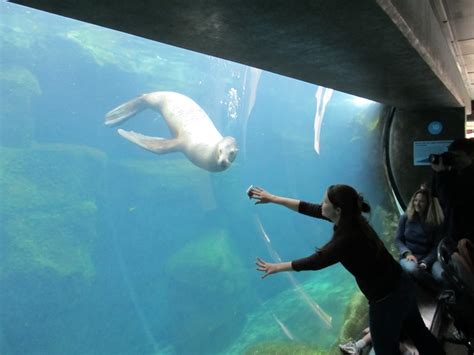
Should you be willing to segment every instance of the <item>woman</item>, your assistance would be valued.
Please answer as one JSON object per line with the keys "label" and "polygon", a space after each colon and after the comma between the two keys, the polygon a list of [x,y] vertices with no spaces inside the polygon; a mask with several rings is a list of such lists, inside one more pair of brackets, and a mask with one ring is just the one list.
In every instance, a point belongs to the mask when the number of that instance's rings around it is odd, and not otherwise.
{"label": "woman", "polygon": [[[399,250],[400,254],[400,264],[403,270],[404,270],[422,285],[434,291],[439,290],[439,284],[442,280],[442,268],[438,263],[433,265],[436,260],[437,254],[437,246],[441,236],[441,226],[444,219],[442,211],[440,206],[436,199],[433,199],[428,189],[423,186],[414,193],[408,205],[406,212],[401,216],[396,235],[395,243]],[[431,271],[432,275],[428,272]]]}
{"label": "woman", "polygon": [[412,282],[402,271],[400,266],[387,251],[383,244],[362,214],[370,211],[370,207],[354,189],[347,185],[333,185],[328,188],[321,205],[270,194],[261,188],[253,187],[248,193],[250,198],[257,200],[255,204],[273,203],[281,205],[303,214],[330,221],[334,224],[334,232],[329,242],[311,256],[289,262],[269,263],[257,257],[257,270],[264,272],[263,278],[276,273],[286,271],[318,270],[340,262],[355,278],[360,289],[369,301],[369,312],[370,326],[375,352],[380,355],[391,354],[398,354],[400,335],[403,329],[413,340],[421,355],[429,355],[444,354],[436,339],[425,326],[418,309]]}

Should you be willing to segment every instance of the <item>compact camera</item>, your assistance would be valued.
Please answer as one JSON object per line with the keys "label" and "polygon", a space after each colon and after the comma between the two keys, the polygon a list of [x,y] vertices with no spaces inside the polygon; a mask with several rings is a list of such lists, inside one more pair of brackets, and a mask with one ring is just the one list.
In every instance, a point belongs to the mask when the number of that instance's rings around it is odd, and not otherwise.
{"label": "compact camera", "polygon": [[253,192],[251,191],[253,187],[253,185],[250,185],[247,190],[246,192],[248,197],[250,198],[248,199],[251,199],[253,195]]}
{"label": "compact camera", "polygon": [[441,154],[430,154],[429,157],[429,162],[432,164],[436,165],[440,164],[440,157],[442,160],[444,165],[449,166],[451,166],[454,162],[455,155],[451,152],[448,151]]}

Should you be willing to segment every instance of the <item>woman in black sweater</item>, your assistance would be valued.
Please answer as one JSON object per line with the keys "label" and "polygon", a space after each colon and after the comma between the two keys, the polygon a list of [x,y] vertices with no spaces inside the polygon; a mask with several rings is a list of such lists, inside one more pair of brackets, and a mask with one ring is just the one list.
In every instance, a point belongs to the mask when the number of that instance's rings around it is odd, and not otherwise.
{"label": "woman in black sweater", "polygon": [[370,326],[374,348],[377,355],[399,354],[399,343],[402,330],[412,339],[420,354],[433,355],[444,353],[437,340],[426,327],[418,310],[413,284],[384,246],[382,242],[362,214],[370,211],[370,207],[354,189],[347,185],[333,185],[328,188],[321,205],[270,194],[261,188],[253,187],[249,192],[249,196],[256,200],[256,204],[273,203],[282,205],[294,211],[314,217],[331,221],[334,225],[334,232],[330,241],[310,256],[289,262],[269,263],[257,257],[257,270],[264,272],[263,278],[282,271],[318,270],[340,262],[355,278],[360,289],[369,301],[369,310]]}

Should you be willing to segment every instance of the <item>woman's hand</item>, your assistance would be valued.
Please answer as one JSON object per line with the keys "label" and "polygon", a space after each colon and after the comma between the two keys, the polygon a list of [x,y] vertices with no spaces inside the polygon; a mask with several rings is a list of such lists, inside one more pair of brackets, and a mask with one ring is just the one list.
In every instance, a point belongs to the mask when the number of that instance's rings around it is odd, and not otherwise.
{"label": "woman's hand", "polygon": [[417,263],[418,263],[418,262],[417,258],[414,255],[410,254],[405,257],[407,261],[411,261]]}
{"label": "woman's hand", "polygon": [[249,194],[250,198],[257,200],[254,204],[263,204],[273,202],[274,196],[268,192],[261,188],[257,187],[253,187],[249,190]]}
{"label": "woman's hand", "polygon": [[248,198],[257,200],[254,204],[263,204],[272,203],[284,206],[294,211],[298,211],[299,209],[300,200],[271,194],[263,189],[258,187],[251,186],[247,191]]}
{"label": "woman's hand", "polygon": [[262,277],[262,279],[272,274],[279,272],[279,264],[273,263],[268,263],[261,259],[257,257],[256,262],[258,272],[259,271],[261,271],[265,273]]}

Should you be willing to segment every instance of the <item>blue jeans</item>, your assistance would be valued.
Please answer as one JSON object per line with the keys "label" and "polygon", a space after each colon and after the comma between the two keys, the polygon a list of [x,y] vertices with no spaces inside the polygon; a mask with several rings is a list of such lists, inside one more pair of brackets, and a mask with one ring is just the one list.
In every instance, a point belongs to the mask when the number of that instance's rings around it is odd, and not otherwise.
{"label": "blue jeans", "polygon": [[441,268],[441,265],[432,266],[431,274],[429,271],[420,268],[416,262],[410,261],[403,257],[399,262],[403,270],[421,285],[429,289],[434,291],[438,291],[441,287],[441,271],[443,270],[438,270],[438,268]]}
{"label": "blue jeans", "polygon": [[379,301],[370,302],[369,307],[369,313],[370,329],[374,348],[376,355],[399,355],[399,344],[402,333],[411,339],[418,350],[420,355],[440,355],[445,353],[436,338],[426,327],[421,316],[419,311],[415,294],[415,289],[412,279],[403,271],[401,279],[398,287],[388,296]]}
{"label": "blue jeans", "polygon": [[439,261],[435,261],[432,266],[431,268],[431,272],[433,277],[438,283],[443,284],[445,281],[445,279],[443,275],[444,272],[440,262]]}

